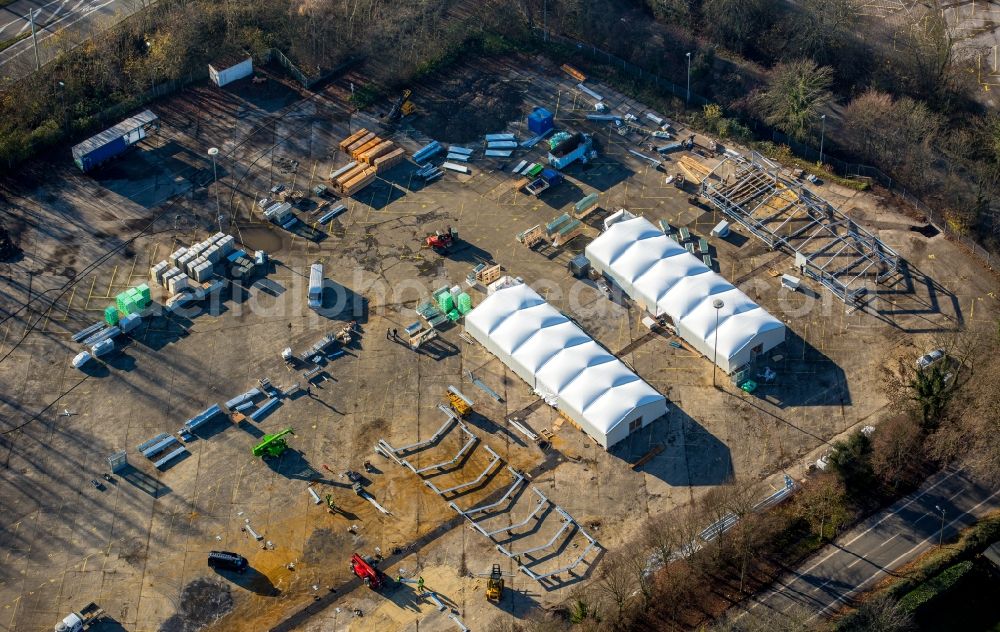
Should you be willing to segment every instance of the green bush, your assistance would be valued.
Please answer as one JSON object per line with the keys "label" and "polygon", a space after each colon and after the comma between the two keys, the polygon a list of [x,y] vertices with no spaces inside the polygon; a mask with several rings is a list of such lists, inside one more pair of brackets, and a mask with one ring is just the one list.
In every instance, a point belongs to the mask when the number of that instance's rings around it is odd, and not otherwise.
{"label": "green bush", "polygon": [[379,100],[381,96],[380,91],[368,85],[364,85],[356,88],[351,97],[351,103],[359,109],[362,109],[371,105]]}
{"label": "green bush", "polygon": [[902,598],[899,603],[900,607],[906,612],[914,613],[920,608],[951,589],[973,568],[973,563],[970,559],[950,567],[926,582],[921,584]]}

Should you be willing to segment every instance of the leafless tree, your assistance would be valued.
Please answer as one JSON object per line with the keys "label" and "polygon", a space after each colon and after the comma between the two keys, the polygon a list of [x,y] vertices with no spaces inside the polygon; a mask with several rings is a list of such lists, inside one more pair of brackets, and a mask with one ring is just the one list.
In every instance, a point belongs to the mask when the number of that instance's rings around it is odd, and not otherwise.
{"label": "leafless tree", "polygon": [[912,616],[900,608],[895,600],[886,595],[879,595],[864,601],[855,613],[845,618],[843,624],[838,627],[838,632],[906,632],[915,628]]}
{"label": "leafless tree", "polygon": [[600,574],[597,584],[598,589],[611,601],[616,611],[616,622],[620,624],[624,621],[627,608],[632,598],[638,590],[635,574],[622,554],[609,554],[607,558],[602,562]]}

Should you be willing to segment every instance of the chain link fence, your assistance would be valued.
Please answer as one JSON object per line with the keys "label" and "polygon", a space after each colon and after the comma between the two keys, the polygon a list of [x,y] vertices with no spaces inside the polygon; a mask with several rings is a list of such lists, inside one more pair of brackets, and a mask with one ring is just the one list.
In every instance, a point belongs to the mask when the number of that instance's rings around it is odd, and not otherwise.
{"label": "chain link fence", "polygon": [[[953,229],[942,213],[929,206],[897,183],[892,177],[875,167],[863,164],[846,162],[824,151],[822,155],[822,162],[831,166],[837,174],[842,176],[867,178],[883,187],[924,215],[935,228],[965,247],[992,270],[996,256],[972,238]],[[583,56],[594,62],[610,66],[685,101],[691,107],[701,107],[713,101],[693,92],[689,94],[686,86],[681,86],[655,73],[646,70],[591,44],[587,44],[565,36],[545,32],[537,27],[533,32],[536,37],[549,44],[553,43]],[[762,123],[754,121],[752,127],[759,138],[769,139],[775,143],[788,146],[794,154],[803,159],[818,163],[820,159],[820,152],[817,148],[795,141],[785,134]]]}

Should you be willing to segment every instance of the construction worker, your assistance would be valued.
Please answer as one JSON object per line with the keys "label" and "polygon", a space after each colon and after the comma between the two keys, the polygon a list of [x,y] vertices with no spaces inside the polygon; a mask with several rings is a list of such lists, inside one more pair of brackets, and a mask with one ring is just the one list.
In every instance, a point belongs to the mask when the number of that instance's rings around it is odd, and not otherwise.
{"label": "construction worker", "polygon": [[394,340],[398,340],[398,335],[397,330],[398,329],[394,328],[392,330],[392,337]]}
{"label": "construction worker", "polygon": [[424,578],[422,576],[418,577],[417,586],[417,592],[419,593],[423,593],[425,584]]}
{"label": "construction worker", "polygon": [[386,339],[390,339],[391,335],[391,328],[387,328],[386,335]]}

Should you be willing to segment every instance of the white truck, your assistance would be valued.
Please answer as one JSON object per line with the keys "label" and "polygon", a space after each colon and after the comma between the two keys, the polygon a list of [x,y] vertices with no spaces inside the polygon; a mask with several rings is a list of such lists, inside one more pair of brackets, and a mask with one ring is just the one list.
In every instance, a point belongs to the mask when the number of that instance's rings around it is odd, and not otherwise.
{"label": "white truck", "polygon": [[92,602],[80,610],[69,614],[60,622],[55,625],[54,632],[81,632],[102,619],[105,611],[95,603]]}

